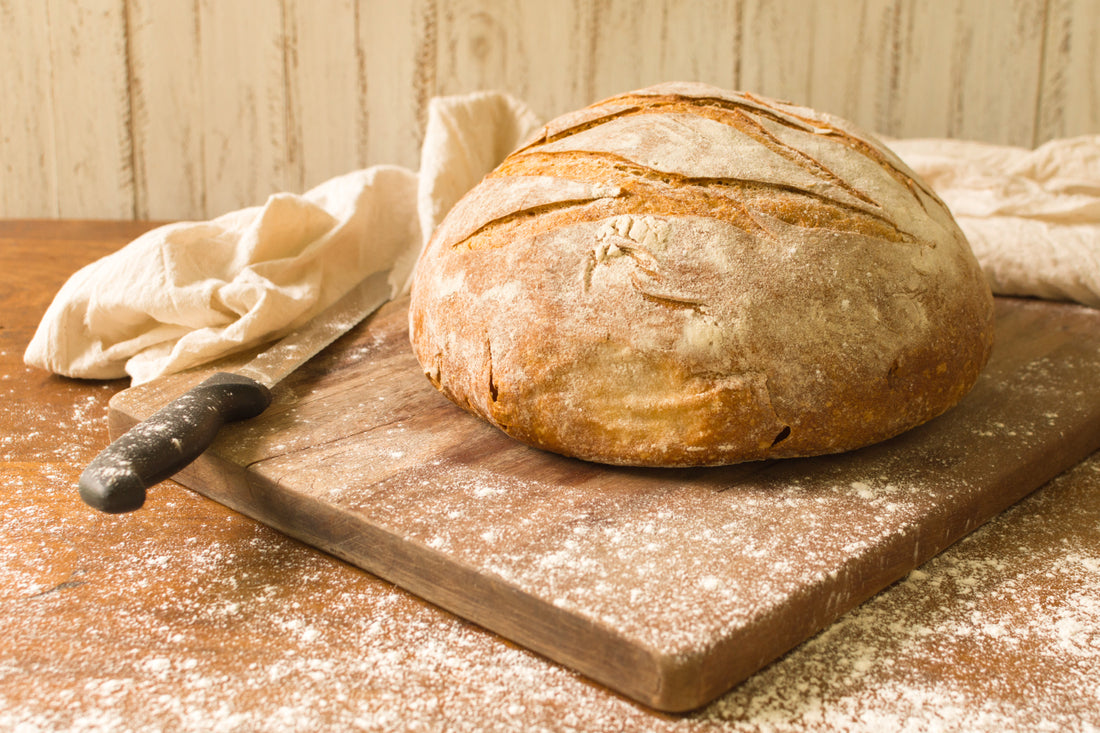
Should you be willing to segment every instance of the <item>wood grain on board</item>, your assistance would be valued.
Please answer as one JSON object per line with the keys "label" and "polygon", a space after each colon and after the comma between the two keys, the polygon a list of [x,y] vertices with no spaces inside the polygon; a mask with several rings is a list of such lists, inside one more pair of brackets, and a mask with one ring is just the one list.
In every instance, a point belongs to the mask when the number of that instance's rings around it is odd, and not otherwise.
{"label": "wood grain on board", "polygon": [[845,116],[866,128],[897,137],[955,137],[1029,146],[1057,137],[1100,132],[1100,2],[1091,0],[718,0],[686,3],[673,0],[520,0],[413,0],[397,3],[380,0],[251,0],[183,3],[131,0],[0,2],[0,90],[5,100],[0,138],[0,216],[99,217],[201,219],[260,202],[274,190],[301,191],[323,180],[368,165],[388,162],[415,168],[429,98],[493,87],[512,93],[547,118],[619,92],[671,79],[690,79],[787,98]]}
{"label": "wood grain on board", "polygon": [[[408,344],[406,305],[393,302],[277,386],[273,406],[257,419],[227,427],[209,452],[176,478],[206,496],[361,567],[656,709],[678,711],[705,704],[1100,447],[1100,405],[1093,396],[1100,375],[1100,313],[1078,306],[998,298],[995,353],[973,391],[948,414],[885,443],[841,455],[693,470],[638,470],[576,461],[525,447],[443,399],[422,376]],[[205,377],[209,370],[166,377],[122,392],[111,401],[110,426],[114,437]]]}

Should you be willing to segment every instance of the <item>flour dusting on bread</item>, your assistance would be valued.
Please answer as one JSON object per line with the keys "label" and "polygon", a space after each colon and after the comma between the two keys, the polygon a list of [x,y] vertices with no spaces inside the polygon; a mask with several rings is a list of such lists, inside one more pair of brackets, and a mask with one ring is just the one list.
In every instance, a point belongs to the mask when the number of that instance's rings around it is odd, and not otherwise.
{"label": "flour dusting on bread", "polygon": [[943,203],[891,151],[843,120],[791,104],[697,84],[667,84],[625,94],[554,120],[535,139],[509,156],[450,212],[422,254],[414,281],[410,315],[413,349],[432,382],[452,400],[526,443],[579,458],[617,464],[660,466],[709,465],[844,451],[877,442],[929,420],[957,403],[973,384],[989,355],[993,327],[991,294],[965,239]]}

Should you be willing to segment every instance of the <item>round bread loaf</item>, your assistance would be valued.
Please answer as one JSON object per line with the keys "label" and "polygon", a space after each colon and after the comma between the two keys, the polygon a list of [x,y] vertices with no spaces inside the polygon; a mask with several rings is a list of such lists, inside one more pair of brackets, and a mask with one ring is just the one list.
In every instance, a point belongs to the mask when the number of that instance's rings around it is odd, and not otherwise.
{"label": "round bread loaf", "polygon": [[410,308],[411,342],[428,379],[447,397],[524,443],[597,462],[647,466],[711,465],[845,451],[886,439],[935,417],[957,403],[973,385],[990,352],[993,330],[993,297],[963,235],[941,200],[884,146],[841,119],[786,103],[697,84],[675,82],[620,95],[551,121],[533,141],[513,153],[455,206],[435,232],[417,264]]}

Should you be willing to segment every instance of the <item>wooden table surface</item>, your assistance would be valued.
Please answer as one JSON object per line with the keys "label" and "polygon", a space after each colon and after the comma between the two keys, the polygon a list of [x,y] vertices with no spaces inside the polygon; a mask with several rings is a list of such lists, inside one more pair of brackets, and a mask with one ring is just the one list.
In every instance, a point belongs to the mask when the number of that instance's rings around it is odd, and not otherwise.
{"label": "wooden table surface", "polygon": [[143,511],[118,517],[99,514],[81,504],[74,487],[83,465],[105,445],[107,400],[127,383],[68,380],[22,365],[22,354],[47,304],[67,277],[79,267],[114,250],[150,226],[143,223],[0,221],[0,511],[0,730],[647,730],[666,731],[947,729],[952,730],[1088,730],[1100,725],[1100,455],[1089,458],[701,711],[682,716],[657,714],[388,584],[169,482],[154,489]]}

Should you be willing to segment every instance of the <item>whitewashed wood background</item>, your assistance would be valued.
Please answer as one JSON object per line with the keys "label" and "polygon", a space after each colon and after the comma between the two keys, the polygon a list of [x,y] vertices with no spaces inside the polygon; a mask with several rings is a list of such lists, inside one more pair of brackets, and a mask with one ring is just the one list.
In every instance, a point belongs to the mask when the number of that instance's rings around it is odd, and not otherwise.
{"label": "whitewashed wood background", "polygon": [[1100,131],[1100,0],[0,0],[0,217],[201,219],[262,201],[271,191],[302,191],[329,177],[377,162],[416,166],[426,104],[432,96],[490,88],[508,90],[548,117],[620,92],[664,80],[689,79],[786,98],[845,116],[884,135],[956,137],[1030,147],[1052,138]]}

